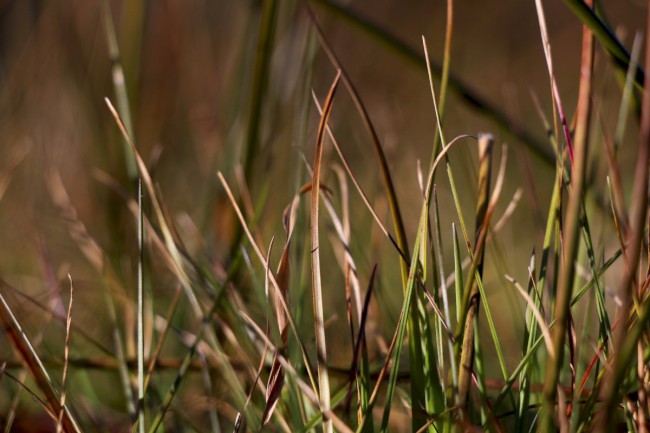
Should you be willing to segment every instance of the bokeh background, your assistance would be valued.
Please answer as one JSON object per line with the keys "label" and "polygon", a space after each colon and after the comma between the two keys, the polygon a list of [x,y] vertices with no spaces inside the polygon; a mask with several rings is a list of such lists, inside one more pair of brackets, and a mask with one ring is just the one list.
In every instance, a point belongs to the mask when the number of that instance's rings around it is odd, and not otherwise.
{"label": "bokeh background", "polygon": [[[111,334],[100,289],[105,277],[91,264],[70,232],[64,212],[52,201],[52,175],[58,173],[81,222],[110,260],[125,291],[121,303],[134,302],[136,256],[135,223],[122,197],[102,179],[111,178],[134,198],[134,189],[127,175],[122,139],[103,98],[116,99],[106,31],[106,6],[113,18],[133,123],[134,139],[190,252],[220,275],[233,258],[231,248],[237,230],[231,207],[215,177],[218,169],[235,185],[237,167],[244,163],[252,101],[252,81],[262,2],[253,0],[3,1],[0,7],[0,277],[18,290],[54,309],[59,291],[67,299],[69,272],[75,283],[74,321],[109,347]],[[281,213],[301,184],[310,181],[302,158],[312,162],[319,117],[310,98],[312,89],[322,101],[336,73],[319,45],[301,1],[281,1],[261,112],[260,131],[246,182],[255,202],[260,203],[259,226],[268,243],[272,235],[283,240]],[[428,167],[435,131],[435,119],[425,66],[408,60],[316,0],[308,3],[367,107],[389,159],[411,242],[422,202],[417,177],[418,161]],[[551,150],[531,95],[535,93],[546,116],[552,117],[549,83],[533,1],[505,0],[489,2],[465,1],[455,3],[451,73],[470,90],[499,109],[516,125]],[[453,91],[446,102],[445,137],[492,131],[498,144],[509,143],[507,180],[497,214],[501,214],[518,188],[524,195],[496,241],[488,246],[486,285],[495,309],[505,343],[518,341],[524,311],[521,300],[503,280],[505,272],[525,282],[531,250],[540,250],[554,170],[519,139],[473,107]],[[367,280],[372,264],[379,262],[379,283],[370,326],[378,337],[390,338],[402,303],[396,254],[374,225],[357,194],[351,190],[352,242],[362,282]],[[424,34],[434,63],[442,62],[447,2],[374,0],[341,2],[421,55]],[[347,93],[339,89],[330,123],[361,183],[385,222],[389,218],[370,139]],[[569,117],[575,110],[580,57],[581,24],[562,2],[545,3],[557,83]],[[611,131],[617,120],[621,91],[612,67],[601,49],[596,54],[594,148],[602,147],[597,137],[603,128]],[[41,335],[38,350],[45,358],[62,355],[63,327],[16,293],[3,289],[28,335]],[[95,416],[95,424],[117,429],[129,425],[114,373],[92,372],[97,389],[106,389],[105,407],[83,409]],[[643,1],[600,1],[608,19],[629,48],[635,32],[644,30],[646,13]],[[472,215],[475,201],[476,148],[468,141],[450,152],[466,215]],[[347,329],[340,271],[326,273],[326,316],[333,319],[327,334],[333,340]],[[169,271],[152,253],[150,279],[158,308],[162,313],[177,284]],[[616,247],[609,216],[595,213],[600,225],[592,230],[605,257]],[[441,174],[438,187],[443,226],[448,229],[456,219],[447,179]],[[39,409],[27,396],[21,400],[16,429],[34,427]],[[187,393],[179,397],[179,405],[197,413],[197,426],[205,426],[205,413],[197,403],[212,404],[210,398]],[[0,380],[0,418],[9,412],[16,389],[14,382]],[[600,149],[592,153],[591,173],[595,185],[604,185],[605,162]],[[622,169],[629,165],[637,130],[631,121],[621,153]],[[330,165],[339,162],[329,147],[326,151],[325,183],[338,190]],[[349,359],[349,348],[331,351],[331,364],[343,366]],[[0,360],[13,361],[17,359],[4,337],[0,337]],[[89,345],[79,342],[72,351],[75,356],[98,356]],[[249,278],[243,275],[237,286],[244,298],[252,298]],[[301,322],[307,337],[313,333],[308,307]],[[337,270],[333,249],[323,252],[327,266]],[[126,331],[133,323],[126,307],[119,321]],[[297,297],[310,305],[308,296],[296,288]],[[512,349],[508,361],[515,363],[520,353]],[[308,249],[308,238],[298,241],[299,249]],[[308,268],[297,285],[308,284]],[[442,240],[451,252],[451,236]]]}

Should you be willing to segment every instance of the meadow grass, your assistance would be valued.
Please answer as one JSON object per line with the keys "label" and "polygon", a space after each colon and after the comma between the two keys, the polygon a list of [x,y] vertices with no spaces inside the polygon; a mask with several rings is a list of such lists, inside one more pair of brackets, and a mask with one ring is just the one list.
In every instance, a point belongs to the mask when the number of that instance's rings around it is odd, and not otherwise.
{"label": "meadow grass", "polygon": [[[441,65],[431,61],[426,38],[418,50],[350,7],[328,0],[288,2],[264,0],[243,53],[248,101],[235,103],[242,132],[230,140],[228,151],[242,158],[214,170],[205,210],[220,202],[220,211],[205,217],[223,221],[227,234],[212,248],[210,227],[178,217],[163,196],[155,158],[144,158],[131,114],[135,98],[128,88],[110,1],[103,0],[100,13],[111,65],[112,95],[105,98],[106,111],[122,145],[116,173],[93,169],[95,181],[118,198],[129,231],[115,230],[111,252],[97,239],[75,206],[58,166],[49,167],[44,178],[60,224],[94,275],[102,293],[95,300],[106,320],[94,330],[75,316],[92,311],[80,298],[74,270],[58,281],[51,257],[41,254],[52,290],[44,301],[6,279],[0,280],[0,319],[11,351],[0,365],[0,407],[4,431],[10,432],[23,407],[46,415],[45,426],[66,433],[86,431],[212,431],[344,432],[561,431],[648,431],[650,427],[648,324],[650,320],[648,241],[648,163],[650,156],[650,99],[644,71],[650,69],[650,33],[641,56],[642,38],[638,34],[630,51],[611,28],[602,10],[586,0],[565,0],[566,7],[583,23],[576,107],[566,105],[562,97],[542,0],[534,1],[551,107],[545,110],[538,104],[539,121],[523,128],[501,105],[483,98],[453,73],[454,1],[448,0]],[[433,129],[428,167],[412,162],[419,184],[403,192],[387,147],[355,82],[321,22],[323,16],[348,25],[413,65],[428,79]],[[304,146],[278,150],[294,189],[278,195],[264,171],[272,103],[274,49],[278,49],[278,31],[291,18],[305,27],[294,113],[295,136]],[[613,130],[601,118],[601,99],[595,79],[597,58],[619,80],[619,106]],[[466,104],[491,122],[496,130],[477,133],[469,124],[463,134],[451,137],[445,114],[451,104]],[[360,157],[350,158],[352,139],[339,131],[337,108],[346,103],[361,142]],[[517,212],[534,212],[541,222],[541,243],[509,221]],[[0,174],[0,200],[26,154],[22,153],[7,163]],[[513,152],[531,183],[527,186],[507,184]],[[549,199],[523,210],[520,201],[525,187],[535,201],[534,187],[551,190]],[[20,311],[36,311],[41,327],[24,326]],[[505,249],[524,257],[524,271],[503,259]],[[546,177],[533,174],[523,153],[548,168]],[[454,155],[462,149],[474,156],[466,169]],[[633,155],[634,168],[623,166],[624,150]],[[623,143],[638,130],[636,144]],[[326,92],[314,83],[327,80]],[[377,187],[367,187],[369,175]]]}

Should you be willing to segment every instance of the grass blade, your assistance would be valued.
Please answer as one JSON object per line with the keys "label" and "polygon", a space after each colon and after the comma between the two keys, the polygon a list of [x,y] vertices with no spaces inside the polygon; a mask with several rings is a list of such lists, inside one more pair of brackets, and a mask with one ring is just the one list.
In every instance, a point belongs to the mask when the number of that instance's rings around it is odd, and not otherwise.
{"label": "grass blade", "polygon": [[[584,0],[564,0],[569,8],[590,30],[598,40],[606,51],[612,58],[616,67],[620,69],[623,73],[626,73],[631,62],[630,58],[630,54],[617,37],[614,32],[601,17],[600,18]],[[640,88],[644,88],[644,70],[639,66],[635,68],[633,75],[635,84]]]}
{"label": "grass blade", "polygon": [[145,433],[145,415],[144,411],[145,407],[144,403],[145,389],[144,360],[145,356],[144,351],[144,277],[143,269],[144,261],[144,226],[143,222],[142,191],[142,180],[138,178],[138,230],[138,260],[137,283],[137,333],[138,381],[138,393],[137,426],[139,433]]}
{"label": "grass blade", "polygon": [[[561,261],[555,307],[553,314],[554,322],[553,331],[554,356],[548,353],[540,428],[544,431],[548,431],[553,428],[557,389],[564,353],[564,348],[570,311],[570,304],[575,272],[574,262],[576,258],[579,244],[581,206],[584,194],[588,143],[587,136],[590,105],[583,103],[580,108],[574,145],[574,157],[572,162],[571,181],[566,217],[562,237],[563,253]],[[551,64],[550,47],[545,29],[545,22],[541,2],[537,0],[538,16],[549,69],[550,80],[555,83]],[[579,93],[589,95],[591,91],[591,80],[582,80]],[[553,91],[556,96],[556,104],[560,107],[557,89],[556,85]],[[565,410],[558,407],[558,411]],[[591,74],[591,68],[588,73]]]}
{"label": "grass blade", "polygon": [[[627,245],[625,249],[625,255],[627,259],[621,278],[619,292],[622,299],[622,305],[620,313],[625,318],[629,313],[631,302],[635,294],[632,289],[635,283],[644,237],[644,228],[647,223],[648,189],[648,158],[650,154],[650,92],[645,81],[642,102],[641,121],[636,159],[632,196],[629,215],[630,227],[627,234]],[[614,372],[604,377],[605,382],[601,390],[601,397],[605,400],[605,404],[600,414],[600,418],[595,427],[600,431],[611,429],[612,413],[617,403],[616,399],[621,388],[621,383],[626,374],[632,353],[636,349],[640,336],[639,325],[644,324],[650,314],[647,297],[640,312],[636,325],[629,334],[624,322],[614,335],[614,345],[615,351],[609,371]],[[646,69],[650,68],[650,32],[646,37]],[[650,11],[647,25],[650,29]]]}
{"label": "grass blade", "polygon": [[[311,247],[312,269],[312,288],[316,341],[318,357],[317,359],[320,402],[322,410],[327,413],[331,408],[329,378],[327,368],[327,355],[324,324],[323,303],[321,280],[320,259],[319,213],[320,175],[323,149],[326,127],[332,107],[334,96],[342,73],[338,71],[325,102],[319,126],[313,168],[311,202]],[[323,428],[325,433],[332,433],[332,422],[325,418]]]}
{"label": "grass blade", "polygon": [[[481,96],[454,74],[449,74],[447,88],[459,97],[469,106],[480,112],[504,130],[520,140],[537,156],[547,164],[552,165],[555,159],[552,150],[535,138],[533,134],[523,128],[511,119],[496,105]],[[315,2],[334,15],[347,21],[379,42],[388,49],[394,52],[417,68],[424,68],[426,64],[422,55],[404,42],[361,15],[353,11],[348,7],[339,5],[330,0],[315,0]],[[433,72],[437,77],[443,76],[443,69],[439,65],[431,64]]]}
{"label": "grass blade", "polygon": [[[56,433],[61,433],[63,430],[63,418],[65,413],[66,393],[67,393],[66,384],[68,373],[70,348],[72,316],[73,296],[73,286],[71,277],[68,273],[68,277],[70,284],[70,298],[67,311],[66,320],[66,333],[64,353],[64,363],[61,382],[60,412],[59,413],[56,428]],[[2,370],[4,370],[4,366],[3,364]],[[0,372],[0,378],[2,373]]]}
{"label": "grass blade", "polygon": [[[462,345],[459,369],[458,386],[458,391],[461,408],[464,414],[464,420],[469,421],[468,403],[470,383],[474,364],[474,317],[478,312],[478,303],[479,299],[478,284],[475,282],[471,289],[464,296],[463,304],[464,330],[462,337]],[[479,177],[478,198],[476,212],[475,245],[474,253],[475,269],[478,275],[482,274],[483,260],[483,242],[478,242],[482,232],[486,232],[486,217],[489,202],[492,149],[494,141],[492,135],[484,134],[479,136]]]}
{"label": "grass blade", "polygon": [[[79,426],[67,407],[61,405],[61,398],[55,389],[49,376],[44,366],[6,301],[4,297],[0,294],[0,323],[3,327],[13,346],[23,360],[24,364],[31,374],[40,390],[43,394],[49,410],[54,416],[56,420],[60,415],[62,428],[65,433],[80,433]],[[6,286],[6,282],[1,281],[2,286]]]}
{"label": "grass blade", "polygon": [[[104,28],[106,36],[109,54],[112,65],[111,75],[118,108],[123,117],[125,127],[130,137],[134,137],[134,133],[131,112],[126,84],[126,80],[123,68],[120,59],[120,53],[116,31],[111,8],[111,4],[109,0],[102,0],[102,13]],[[122,140],[127,173],[129,180],[135,181],[137,177],[137,169],[135,157],[126,139]]]}

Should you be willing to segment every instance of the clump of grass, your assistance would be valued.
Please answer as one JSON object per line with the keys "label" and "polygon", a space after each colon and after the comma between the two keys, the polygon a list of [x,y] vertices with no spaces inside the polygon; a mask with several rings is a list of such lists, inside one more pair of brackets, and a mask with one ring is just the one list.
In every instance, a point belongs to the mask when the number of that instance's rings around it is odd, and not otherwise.
{"label": "clump of grass", "polygon": [[[22,292],[2,281],[0,319],[17,360],[2,360],[0,376],[18,383],[63,433],[91,430],[104,409],[101,388],[88,373],[92,367],[119,377],[119,405],[130,430],[153,433],[163,430],[381,432],[403,429],[415,432],[446,432],[477,429],[496,431],[611,431],[624,424],[629,431],[648,432],[650,379],[648,372],[649,269],[647,253],[648,161],[650,154],[650,100],[637,42],[629,54],[590,2],[565,2],[583,22],[581,70],[575,111],[562,102],[542,2],[535,1],[544,57],[546,61],[552,113],[540,109],[541,129],[549,132],[546,144],[530,138],[535,125],[525,131],[493,105],[482,100],[452,75],[453,0],[448,0],[443,64],[432,64],[425,39],[423,56],[350,9],[324,0],[312,2],[379,40],[427,72],[435,119],[429,166],[422,170],[418,161],[419,202],[402,206],[390,160],[371,114],[310,5],[306,2],[289,11],[284,2],[269,0],[262,7],[255,51],[243,167],[236,169],[236,183],[230,180],[229,168],[214,175],[227,205],[215,218],[233,215],[228,256],[222,260],[187,245],[178,220],[169,210],[155,174],[137,146],[109,2],[102,3],[118,107],[105,100],[124,145],[127,186],[106,172],[95,170],[95,178],[121,197],[138,235],[122,240],[132,253],[135,273],[119,270],[81,219],[56,168],[48,173],[49,193],[71,237],[100,280],[112,346],[108,348],[74,323],[71,275],[68,312],[21,294],[62,325],[63,356],[47,359],[37,350],[42,336],[26,332],[8,295]],[[329,66],[336,70],[321,107],[319,90],[311,89],[298,97],[307,115],[319,120],[306,152],[313,153],[313,164],[295,174],[296,189],[287,207],[255,169],[261,148],[278,21],[294,14],[309,24],[309,40],[318,41]],[[522,259],[501,273],[499,252],[515,248],[502,233],[513,213],[519,212],[520,187],[508,204],[502,196],[508,181],[508,145],[499,147],[499,131],[446,138],[445,106],[462,100],[475,107],[555,170],[536,180],[553,191],[544,209],[546,216],[541,248],[530,235],[512,227]],[[389,224],[359,174],[363,165],[347,156],[349,139],[338,134],[335,114],[342,96],[349,97],[366,135],[363,156],[388,205]],[[613,134],[597,132],[598,100],[593,80],[599,43],[622,79],[619,119]],[[635,169],[629,179],[620,166],[620,150],[636,99],[641,101]],[[453,153],[461,146],[477,156],[476,179],[459,168]],[[162,302],[152,295],[156,271],[172,281],[174,296]],[[283,223],[286,238],[278,260],[274,234],[268,242],[270,219]],[[607,179],[599,179],[592,158],[601,143],[607,156]],[[196,410],[206,419],[194,419],[181,400],[200,394],[206,403]],[[377,254],[370,233],[376,228],[389,253]],[[382,322],[389,339],[369,330],[372,324]],[[29,372],[32,383],[9,372],[17,367]],[[512,297],[509,305],[496,303],[499,289]],[[9,430],[17,409],[14,403],[5,416]],[[0,175],[0,200],[11,174]],[[650,36],[646,45],[645,70],[650,69]],[[101,359],[74,355],[100,350]],[[380,311],[393,311],[397,320],[377,316]],[[49,370],[58,365],[63,368],[60,381]],[[476,200],[471,214],[464,193]],[[20,162],[22,155],[5,170],[10,174]],[[624,183],[631,182],[632,193],[626,199]],[[270,216],[263,207],[286,210]],[[341,191],[331,186],[330,167]],[[399,299],[399,307],[388,306],[388,299]],[[446,96],[455,92],[463,96],[457,101]],[[466,218],[474,219],[473,237]],[[248,188],[260,184],[267,193]],[[75,297],[75,314],[83,310]],[[607,305],[612,293],[618,305]],[[332,146],[339,161],[330,160]]]}

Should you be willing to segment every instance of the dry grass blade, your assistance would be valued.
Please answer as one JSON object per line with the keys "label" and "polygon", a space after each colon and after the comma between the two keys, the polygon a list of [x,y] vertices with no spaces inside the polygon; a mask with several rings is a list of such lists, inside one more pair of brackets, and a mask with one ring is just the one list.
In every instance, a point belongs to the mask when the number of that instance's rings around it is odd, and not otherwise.
{"label": "dry grass blade", "polygon": [[284,371],[280,362],[279,361],[280,352],[276,351],[273,361],[267,384],[266,402],[262,419],[262,426],[269,422],[281,395],[285,377]]}
{"label": "dry grass blade", "polygon": [[[591,91],[591,71],[593,54],[589,46],[583,51],[589,59],[583,60],[582,69],[588,68],[586,79],[581,79],[579,112],[577,118],[579,122],[576,127],[575,154],[572,159],[571,185],[562,237],[563,253],[559,273],[555,309],[553,318],[555,323],[552,329],[555,356],[548,354],[540,429],[546,431],[553,428],[555,417],[557,387],[563,360],[565,342],[569,320],[571,304],[571,295],[574,281],[575,269],[574,263],[578,251],[581,228],[580,216],[584,193],[588,142],[587,137],[590,106],[588,99]],[[540,0],[536,0],[542,40],[545,50],[549,73],[558,110],[562,110],[552,68],[550,48],[546,31],[543,10]],[[565,409],[558,407],[558,413]],[[562,120],[564,126],[566,120]],[[564,113],[560,112],[561,118]]]}
{"label": "dry grass blade", "polygon": [[362,345],[365,339],[365,326],[367,319],[369,309],[369,305],[373,288],[377,269],[377,265],[375,264],[372,270],[362,309],[362,312],[360,316],[359,331],[354,347],[352,364],[350,368],[349,383],[348,392],[345,401],[345,414],[349,413],[349,408],[351,401],[353,385],[357,375],[358,362],[361,351]]}
{"label": "dry grass blade", "polygon": [[541,312],[528,292],[521,287],[520,283],[510,276],[506,274],[505,278],[515,287],[526,302],[535,319],[544,338],[544,342],[549,353],[553,356],[555,355],[549,328]]}
{"label": "dry grass blade", "polygon": [[[314,28],[318,35],[321,45],[331,62],[341,73],[341,79],[353,100],[358,112],[361,116],[364,124],[370,134],[373,148],[377,157],[381,175],[388,201],[396,233],[398,248],[402,253],[403,258],[407,256],[409,249],[403,222],[394,186],[388,166],[388,163],[376,131],[365,106],[362,102],[358,92],[349,78],[332,48],[328,42],[313,13],[307,4],[303,3]],[[408,265],[406,261],[400,261],[402,274],[403,285],[405,289],[408,273]]]}
{"label": "dry grass blade", "polygon": [[[311,223],[311,252],[312,274],[312,293],[317,351],[317,358],[320,402],[323,413],[331,410],[330,401],[330,389],[327,365],[327,355],[325,333],[321,277],[319,244],[320,240],[319,225],[320,175],[323,149],[326,127],[332,107],[335,93],[341,76],[341,71],[339,70],[329,91],[323,110],[319,126],[313,168],[310,217]],[[324,419],[324,433],[332,433],[332,425],[330,420]]]}
{"label": "dry grass blade", "polygon": [[[267,384],[265,407],[262,417],[262,427],[268,423],[279,400],[284,383],[284,372],[277,358],[279,353],[276,351],[269,376]],[[287,333],[287,321],[285,313],[280,307],[278,302],[276,302],[278,324],[282,342],[282,349],[286,347]],[[274,239],[272,237],[268,250],[266,260],[267,267],[265,271],[265,293],[268,300],[268,290],[270,270],[268,267]],[[288,252],[288,239],[283,254],[283,259],[281,259],[280,267],[286,269],[284,273],[288,273],[288,262],[285,256],[285,252]],[[281,278],[278,274],[278,283],[284,291],[285,301],[287,300],[285,295],[287,288],[286,284],[288,280],[288,276]],[[265,352],[262,360],[263,361],[265,357]]]}
{"label": "dry grass blade", "polygon": [[[310,381],[314,390],[318,389],[307,352],[298,332],[297,327],[290,313],[289,308],[285,300],[281,294],[281,290],[277,281],[273,274],[269,272],[269,279],[273,288],[278,295],[276,299],[280,301],[282,309],[286,315],[289,324],[297,340]],[[258,258],[264,267],[268,267],[267,262],[259,247],[255,242],[252,234],[249,229],[229,186],[221,172],[216,173],[227,195],[244,230]]]}
{"label": "dry grass blade", "polygon": [[166,317],[165,325],[162,332],[159,333],[158,340],[155,348],[148,363],[148,367],[144,382],[144,389],[146,394],[146,392],[152,373],[159,363],[160,357],[160,353],[171,326],[171,321],[175,312],[182,292],[180,286],[177,286],[177,288],[171,302],[165,317]]}
{"label": "dry grass blade", "polygon": [[574,161],[574,153],[571,136],[561,100],[554,73],[551,54],[551,48],[546,27],[546,20],[544,15],[544,11],[541,0],[535,0],[541,37],[550,80],[553,99],[559,115],[571,162],[572,166]]}
{"label": "dry grass blade", "polygon": [[[304,396],[315,405],[319,405],[319,398],[316,392],[305,382],[287,359],[283,355],[278,355],[278,360],[287,373],[293,377],[298,385]],[[242,312],[242,317],[254,332],[270,350],[277,351],[277,349],[255,322],[246,314]],[[324,418],[329,419],[334,425],[337,431],[344,433],[354,433],[330,408],[326,411],[321,409]]]}
{"label": "dry grass blade", "polygon": [[[490,202],[490,186],[492,150],[494,139],[490,134],[481,134],[479,138],[479,176],[478,199],[476,213],[475,243],[474,258],[476,265],[476,272],[480,275],[482,271],[482,262],[484,242],[478,242],[482,232],[486,232],[488,203]],[[459,368],[458,391],[461,408],[466,411],[468,402],[469,390],[474,362],[474,318],[478,313],[478,306],[479,296],[478,285],[475,281],[471,290],[466,291],[465,298],[469,301],[462,304],[468,309],[464,313],[464,328],[462,344],[462,349]],[[474,280],[471,274],[468,283]],[[468,419],[466,412],[463,419]]]}
{"label": "dry grass blade", "polygon": [[154,212],[164,239],[165,245],[172,259],[172,269],[181,283],[184,289],[192,307],[195,315],[201,319],[203,316],[203,311],[192,289],[190,279],[184,267],[183,259],[173,235],[173,231],[168,224],[165,216],[153,182],[146,165],[137,150],[137,149],[120,116],[113,106],[108,98],[104,99],[126,141],[130,146],[132,151],[135,156],[140,175],[149,195]]}
{"label": "dry grass blade", "polygon": [[[118,127],[131,148],[136,159],[141,178],[149,195],[151,205],[164,241],[165,248],[170,259],[170,267],[184,290],[194,314],[198,320],[203,321],[206,317],[202,306],[199,301],[195,292],[195,285],[187,271],[183,248],[178,245],[174,235],[173,227],[166,217],[164,208],[155,187],[148,169],[141,156],[138,152],[119,115],[107,97],[105,101],[115,120]],[[223,377],[231,388],[233,397],[239,405],[243,405],[245,401],[245,393],[230,364],[226,361],[215,332],[211,327],[203,327],[200,331],[205,333],[206,338],[218,363],[222,369]],[[185,362],[190,363],[193,353],[193,348],[185,358],[184,364],[180,368],[175,382],[168,392],[167,396],[153,422],[160,423],[176,392],[175,386],[182,380],[186,369]],[[154,431],[157,427],[151,426],[148,431]],[[217,307],[218,302],[213,304],[213,308]],[[255,414],[251,413],[251,417],[255,418]]]}
{"label": "dry grass blade", "polygon": [[[257,384],[264,368],[268,350],[268,345],[265,343],[260,360],[258,367],[256,376],[251,386],[251,388],[247,396],[246,402],[243,410],[238,413],[234,425],[233,432],[238,433],[241,428],[243,420],[242,413],[246,408],[250,402],[254,391]],[[268,335],[270,330],[268,321],[267,319],[266,331],[266,335]]]}
{"label": "dry grass blade", "polygon": [[72,313],[73,297],[73,290],[72,277],[68,273],[68,277],[70,284],[70,296],[66,318],[66,333],[64,353],[64,362],[61,383],[61,390],[60,405],[61,409],[57,421],[56,432],[61,433],[63,428],[63,420],[64,412],[63,408],[65,407],[67,390],[66,389],[66,385],[69,363],[69,358],[71,334]]}
{"label": "dry grass blade", "polygon": [[[650,79],[646,74],[642,102],[641,121],[630,210],[629,226],[625,251],[629,265],[624,268],[619,287],[622,304],[620,311],[621,317],[626,317],[629,313],[631,301],[635,295],[632,290],[637,274],[640,258],[641,248],[644,241],[644,227],[647,222],[646,218],[648,202],[648,159],[650,155]],[[619,392],[621,383],[626,376],[628,363],[632,355],[632,351],[637,348],[637,342],[631,339],[640,337],[643,323],[649,317],[647,297],[639,314],[638,321],[632,332],[628,332],[627,326],[619,326],[614,336],[615,353],[610,364],[610,369],[604,379],[604,385],[601,389],[601,396],[606,402],[600,414],[596,427],[600,431],[611,429],[612,413],[617,403],[616,398]],[[645,71],[650,69],[650,33],[646,35]],[[650,10],[649,8],[646,27],[650,28]]]}
{"label": "dry grass blade", "polygon": [[[2,375],[5,376],[16,383],[20,390],[25,390],[46,413],[50,418],[56,422],[58,418],[56,414],[52,412],[47,402],[42,399],[24,383],[24,378],[20,379],[9,372],[5,370]],[[12,408],[11,412],[5,419],[4,433],[9,433],[13,431],[11,428],[16,412],[19,401]]]}
{"label": "dry grass blade", "polygon": [[[50,412],[56,414],[54,419],[58,419],[59,414],[63,412],[61,422],[62,428],[65,433],[79,433],[80,430],[76,421],[66,407],[61,405],[61,399],[54,387],[48,373],[17,320],[9,306],[2,295],[0,295],[0,321],[15,350],[19,353],[24,362],[25,367],[29,370],[37,385],[43,394],[47,403]],[[2,286],[6,286],[5,282],[1,281]]]}
{"label": "dry grass blade", "polygon": [[[367,196],[352,171],[347,159],[344,155],[341,148],[330,127],[327,124],[327,131],[331,141],[342,163],[345,170],[352,181],[363,202],[381,231],[389,240],[405,262],[409,263],[409,259],[405,253],[400,247],[398,243],[382,222],[380,218],[372,206]],[[322,108],[315,94],[312,93],[313,99],[320,116],[322,116],[323,112]]]}
{"label": "dry grass blade", "polygon": [[79,220],[77,212],[73,205],[64,185],[59,172],[54,170],[48,173],[47,180],[47,184],[52,201],[60,210],[68,225],[68,230],[73,240],[75,240],[81,251],[96,271],[103,272],[106,261],[103,251],[97,243],[91,236],[83,222]]}
{"label": "dry grass blade", "polygon": [[104,252],[88,231],[84,223],[79,219],[77,211],[73,205],[58,171],[52,170],[48,175],[48,180],[47,184],[52,201],[59,209],[67,225],[69,234],[76,243],[84,256],[98,273],[102,275],[105,282],[102,287],[113,336],[113,350],[120,362],[120,375],[124,396],[127,402],[129,414],[135,416],[136,408],[128,370],[125,362],[124,347],[122,336],[117,325],[116,298],[127,299],[124,289],[120,285],[119,281],[112,268]]}

